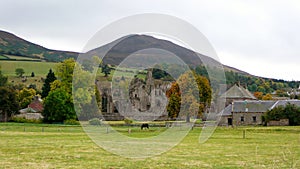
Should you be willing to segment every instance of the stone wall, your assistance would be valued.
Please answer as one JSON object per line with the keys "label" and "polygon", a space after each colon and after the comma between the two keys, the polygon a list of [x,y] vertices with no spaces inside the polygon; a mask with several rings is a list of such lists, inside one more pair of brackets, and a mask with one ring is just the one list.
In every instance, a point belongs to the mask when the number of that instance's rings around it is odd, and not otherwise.
{"label": "stone wall", "polygon": [[259,112],[255,113],[251,112],[234,112],[232,113],[233,117],[233,124],[236,125],[261,125],[262,123],[262,118],[263,112]]}
{"label": "stone wall", "polygon": [[268,126],[288,126],[289,124],[289,119],[281,119],[277,121],[273,120],[268,122],[267,125]]}

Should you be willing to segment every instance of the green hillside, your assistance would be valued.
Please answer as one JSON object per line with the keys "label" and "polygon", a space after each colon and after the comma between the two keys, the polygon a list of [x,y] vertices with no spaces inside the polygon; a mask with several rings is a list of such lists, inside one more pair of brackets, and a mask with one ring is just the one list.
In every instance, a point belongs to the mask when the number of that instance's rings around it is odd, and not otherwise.
{"label": "green hillside", "polygon": [[41,60],[49,61],[54,62],[58,62],[68,58],[77,58],[78,54],[78,53],[75,52],[63,51],[52,50],[30,42],[18,37],[13,34],[4,31],[0,31],[0,55],[12,55],[31,58]]}

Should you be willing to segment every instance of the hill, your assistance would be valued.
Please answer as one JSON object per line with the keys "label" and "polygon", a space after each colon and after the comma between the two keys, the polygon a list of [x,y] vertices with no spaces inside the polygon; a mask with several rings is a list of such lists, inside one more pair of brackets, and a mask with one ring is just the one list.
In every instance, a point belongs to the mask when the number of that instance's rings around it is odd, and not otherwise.
{"label": "hill", "polygon": [[[215,66],[220,66],[222,65],[225,71],[226,81],[218,82],[220,84],[226,83],[230,86],[238,82],[244,86],[248,86],[251,92],[260,91],[264,93],[271,93],[278,90],[282,90],[285,92],[299,87],[300,82],[294,81],[287,81],[267,78],[263,78],[258,76],[254,76],[238,69],[229,66],[223,65],[217,61],[207,56],[200,54],[169,41],[156,38],[146,35],[138,35],[134,34],[123,37],[105,45],[91,50],[86,53],[81,53],[87,57],[90,57],[95,55],[103,57],[104,64],[119,65],[127,56],[132,55],[136,57],[130,64],[136,64],[153,60],[157,63],[161,63],[161,59],[167,59],[171,56],[165,55],[161,50],[168,51],[176,55],[191,67],[195,69],[199,74],[208,76],[206,69],[203,65],[203,63],[208,63],[214,66],[209,69],[217,70]],[[13,76],[15,68],[25,66],[27,72],[34,72],[40,77],[45,76],[49,69],[54,65],[42,66],[44,62],[59,62],[67,58],[76,58],[80,54],[75,52],[52,50],[25,40],[11,33],[0,31],[0,62],[4,73],[10,76]],[[151,49],[149,48],[160,49],[160,51],[156,51],[142,50],[145,49]],[[15,64],[10,64],[11,61],[19,61]],[[34,68],[43,69],[41,70],[35,70]],[[6,60],[10,62],[3,62]],[[27,62],[23,64],[24,60]],[[8,66],[10,68],[4,68]]]}
{"label": "hill", "polygon": [[[139,35],[135,34],[133,35],[125,36],[110,43],[101,47],[92,50],[86,53],[88,56],[92,56],[96,55],[98,56],[102,56],[106,53],[103,59],[104,63],[115,65],[119,65],[127,56],[131,55],[135,55],[136,60],[131,64],[135,64],[138,62],[146,62],[139,59],[139,55],[144,55],[151,56],[147,59],[155,60],[153,61],[160,63],[162,58],[167,59],[166,57],[171,57],[160,51],[148,50],[143,49],[159,49],[164,50],[170,52],[174,54],[184,61],[185,63],[194,68],[204,63],[208,63],[210,65],[219,66],[223,66],[225,70],[230,71],[237,72],[243,74],[249,74],[245,72],[235,68],[220,64],[219,62],[209,57],[193,51],[184,47],[178,45],[170,41],[165,40],[156,38],[146,35]],[[133,53],[141,50],[145,50],[137,54]],[[145,57],[142,58],[145,59]],[[172,60],[172,58],[169,59]]]}
{"label": "hill", "polygon": [[[180,58],[190,66],[194,67],[202,64],[202,61],[212,64],[216,65],[220,65],[217,61],[209,57],[205,56],[183,47],[166,40],[158,39],[150,36],[144,35],[128,35],[130,36],[123,37],[103,46],[92,50],[87,53],[89,55],[100,55],[105,53],[103,52],[107,52],[105,56],[103,61],[108,64],[117,65],[121,63],[126,57],[134,52],[139,50],[151,48],[155,48],[164,50],[169,51],[180,57]],[[14,61],[12,60],[23,61],[38,61],[59,62],[65,59],[70,58],[76,58],[80,53],[67,51],[52,50],[36,44],[32,43],[17,36],[11,33],[3,31],[0,31],[0,60],[7,60]],[[249,74],[240,70],[224,65],[225,70],[228,70],[244,74]],[[142,53],[147,54],[153,58],[158,58],[160,57],[159,53],[155,54],[151,53]],[[110,49],[108,52],[106,50]]]}
{"label": "hill", "polygon": [[10,57],[13,56],[23,57],[25,61],[29,59],[27,58],[31,58],[37,61],[43,61],[56,62],[61,61],[67,58],[75,58],[79,55],[76,52],[62,51],[48,49],[39,45],[32,43],[21,38],[11,33],[6,32],[4,31],[0,31],[0,54],[2,57],[2,59],[9,60],[22,60],[22,58],[15,59]]}

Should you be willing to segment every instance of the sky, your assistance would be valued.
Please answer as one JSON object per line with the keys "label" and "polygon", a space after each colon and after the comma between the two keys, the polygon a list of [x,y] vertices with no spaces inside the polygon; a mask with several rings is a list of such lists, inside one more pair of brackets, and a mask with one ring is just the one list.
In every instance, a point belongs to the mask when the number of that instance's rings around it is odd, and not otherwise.
{"label": "sky", "polygon": [[197,28],[209,41],[214,48],[218,56],[221,63],[237,68],[257,76],[288,80],[300,80],[300,73],[299,69],[300,63],[300,1],[296,0],[213,0],[98,0],[28,0],[24,1],[18,0],[0,0],[0,29],[13,33],[27,40],[51,49],[63,50],[80,52],[92,36],[102,28],[111,23],[122,18],[136,14],[151,13],[165,14],[177,17],[188,22]]}

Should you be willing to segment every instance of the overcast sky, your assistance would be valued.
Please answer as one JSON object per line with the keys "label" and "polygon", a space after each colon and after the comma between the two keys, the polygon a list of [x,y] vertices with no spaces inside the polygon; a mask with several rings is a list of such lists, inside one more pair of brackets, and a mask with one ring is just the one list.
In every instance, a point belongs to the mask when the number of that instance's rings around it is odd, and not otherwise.
{"label": "overcast sky", "polygon": [[182,19],[193,25],[207,37],[215,49],[221,62],[252,74],[259,76],[289,80],[300,80],[300,5],[300,1],[283,0],[281,1],[272,0],[268,1],[256,0],[239,0],[225,0],[221,1],[207,0],[203,1],[199,0],[97,0],[83,0],[81,1],[71,0],[0,0],[0,29],[11,32],[25,39],[51,49],[76,51],[80,52],[84,47],[88,40],[99,30],[112,22],[124,17],[136,14],[149,13],[158,13],[171,15]]}

